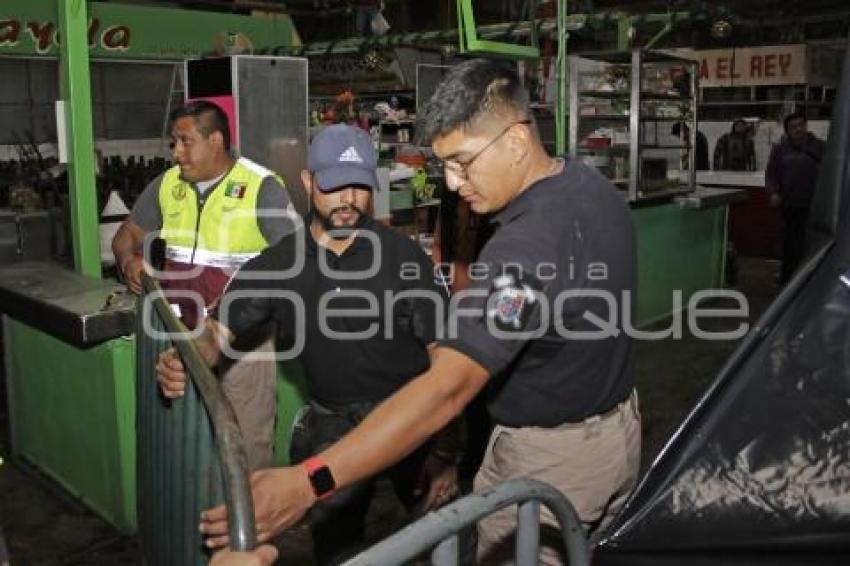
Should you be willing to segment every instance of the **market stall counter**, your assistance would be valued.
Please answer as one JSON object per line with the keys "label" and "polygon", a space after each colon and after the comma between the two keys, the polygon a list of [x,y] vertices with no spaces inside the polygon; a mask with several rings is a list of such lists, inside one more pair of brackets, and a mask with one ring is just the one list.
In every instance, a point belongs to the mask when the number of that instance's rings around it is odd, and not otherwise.
{"label": "market stall counter", "polygon": [[646,326],[684,309],[695,293],[707,289],[716,289],[724,287],[726,258],[727,224],[730,205],[746,200],[746,192],[739,189],[718,189],[698,185],[694,190],[684,194],[656,199],[646,199],[631,203],[636,225],[638,246],[638,277],[637,326]]}
{"label": "market stall counter", "polygon": [[731,206],[729,225],[730,239],[740,256],[767,258],[778,258],[780,225],[780,216],[777,209],[770,205],[769,195],[765,189],[765,172],[699,171],[697,175],[697,182],[705,186],[721,188],[736,188],[745,192],[746,199]]}
{"label": "market stall counter", "polygon": [[5,370],[13,453],[55,480],[73,495],[124,532],[132,532],[135,527],[135,449],[134,340],[133,335],[135,300],[113,282],[82,276],[58,264],[43,262],[19,262],[0,268],[0,310],[3,314],[3,331]]}
{"label": "market stall counter", "polygon": [[[41,471],[121,531],[129,534],[137,530],[137,428],[146,424],[137,422],[137,374],[152,379],[153,359],[136,365],[137,337],[137,298],[118,282],[85,277],[61,265],[47,262],[15,262],[0,268],[0,311],[2,315],[5,371],[13,456]],[[301,366],[293,362],[283,362],[278,365],[278,403],[275,451],[275,465],[286,463],[292,418],[303,402]],[[199,454],[212,450],[212,445],[193,450]]]}

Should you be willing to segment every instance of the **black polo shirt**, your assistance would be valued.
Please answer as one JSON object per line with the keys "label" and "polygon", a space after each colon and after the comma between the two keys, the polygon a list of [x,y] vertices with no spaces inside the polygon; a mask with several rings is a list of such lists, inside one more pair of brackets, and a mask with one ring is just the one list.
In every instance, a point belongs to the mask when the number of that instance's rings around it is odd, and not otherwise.
{"label": "black polo shirt", "polygon": [[631,340],[621,330],[625,294],[633,306],[636,300],[636,253],[633,220],[626,202],[613,185],[594,169],[569,159],[562,172],[534,183],[494,217],[497,228],[471,269],[472,284],[463,299],[455,295],[448,326],[450,330],[457,319],[457,334],[440,342],[473,358],[493,375],[488,386],[489,408],[495,422],[510,426],[550,426],[582,419],[606,411],[627,398],[632,388]]}
{"label": "black polo shirt", "polygon": [[307,376],[307,389],[312,399],[331,405],[380,400],[390,395],[412,378],[428,369],[430,363],[426,345],[436,340],[437,321],[445,313],[435,305],[445,305],[445,293],[435,282],[433,264],[415,242],[395,231],[369,219],[349,248],[339,256],[316,243],[308,228],[298,230],[244,265],[227,287],[220,309],[214,316],[237,335],[261,323],[272,321],[277,325],[278,353],[297,353]]}

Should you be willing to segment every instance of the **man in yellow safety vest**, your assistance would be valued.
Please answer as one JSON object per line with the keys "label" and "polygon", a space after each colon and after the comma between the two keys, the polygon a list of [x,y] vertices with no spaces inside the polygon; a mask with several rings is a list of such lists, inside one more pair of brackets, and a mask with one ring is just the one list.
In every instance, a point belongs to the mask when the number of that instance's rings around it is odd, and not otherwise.
{"label": "man in yellow safety vest", "polygon": [[[230,151],[230,134],[226,114],[215,104],[205,101],[195,101],[175,110],[170,117],[171,152],[176,165],[152,181],[139,197],[129,217],[121,226],[112,242],[117,264],[132,292],[141,292],[140,275],[144,267],[141,251],[147,236],[157,234],[166,241],[166,263],[161,278],[177,313],[190,329],[197,327],[217,301],[233,273],[244,263],[294,230],[294,212],[281,179],[273,172],[243,157],[235,158]],[[276,391],[276,365],[270,361],[239,360],[226,370],[223,380],[224,389],[234,407],[246,444],[250,469],[258,469],[271,465]],[[273,343],[268,334],[255,336],[258,350],[273,352]]]}

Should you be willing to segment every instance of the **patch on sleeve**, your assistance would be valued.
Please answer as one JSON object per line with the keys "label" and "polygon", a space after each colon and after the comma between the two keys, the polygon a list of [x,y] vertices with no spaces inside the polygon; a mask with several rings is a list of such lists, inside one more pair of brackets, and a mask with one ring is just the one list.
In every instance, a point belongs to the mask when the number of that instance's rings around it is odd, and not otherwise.
{"label": "patch on sleeve", "polygon": [[506,266],[499,275],[493,279],[492,290],[488,302],[487,315],[495,324],[497,329],[508,332],[520,331],[526,328],[533,312],[538,305],[539,301],[537,292],[541,289],[540,283],[535,277],[523,274],[522,269],[518,266]]}

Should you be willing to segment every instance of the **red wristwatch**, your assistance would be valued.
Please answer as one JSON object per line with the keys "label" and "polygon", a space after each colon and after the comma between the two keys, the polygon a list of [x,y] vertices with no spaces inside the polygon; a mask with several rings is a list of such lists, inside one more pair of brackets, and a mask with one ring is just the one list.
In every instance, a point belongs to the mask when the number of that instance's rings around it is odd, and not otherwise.
{"label": "red wristwatch", "polygon": [[318,457],[311,457],[304,461],[302,464],[306,470],[314,493],[318,500],[324,499],[330,496],[334,493],[336,487],[336,483],[328,466],[321,461]]}

